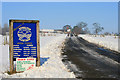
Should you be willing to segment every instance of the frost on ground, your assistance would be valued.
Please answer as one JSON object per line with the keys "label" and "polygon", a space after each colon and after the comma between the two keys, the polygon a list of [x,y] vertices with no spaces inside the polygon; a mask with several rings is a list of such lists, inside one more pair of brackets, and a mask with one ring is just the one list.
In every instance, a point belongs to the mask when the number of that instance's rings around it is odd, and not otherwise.
{"label": "frost on ground", "polygon": [[108,36],[102,37],[98,36],[96,37],[92,35],[79,35],[79,37],[81,37],[86,40],[88,41],[99,45],[110,49],[113,50],[120,52],[118,49],[118,37],[115,38],[114,36]]}
{"label": "frost on ground", "polygon": [[8,56],[9,52],[8,53],[9,49],[9,46],[7,45],[4,46],[2,45],[4,48],[3,47],[3,52],[4,56],[1,57],[5,60],[1,62],[3,66],[2,65],[3,69],[0,73],[1,76],[2,74],[2,77],[7,78],[75,78],[75,74],[74,76],[73,72],[69,72],[69,71],[66,67],[62,62],[62,58],[60,57],[61,55],[61,49],[63,45],[62,43],[64,42],[66,35],[62,34],[58,34],[55,36],[48,36],[40,37],[40,44],[41,42],[40,47],[41,45],[40,49],[41,65],[40,67],[36,67],[30,70],[26,71],[25,71],[22,73],[18,73],[11,75],[6,74],[8,73],[1,73],[4,72],[7,70],[8,70],[9,66],[9,54]]}

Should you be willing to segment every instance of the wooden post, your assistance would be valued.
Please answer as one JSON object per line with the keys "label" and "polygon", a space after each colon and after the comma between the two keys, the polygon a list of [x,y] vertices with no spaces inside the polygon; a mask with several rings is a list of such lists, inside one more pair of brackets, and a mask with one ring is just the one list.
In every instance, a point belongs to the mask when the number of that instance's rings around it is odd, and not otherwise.
{"label": "wooden post", "polygon": [[36,32],[37,30],[37,61],[36,64],[37,62],[37,67],[41,66],[40,65],[40,47],[39,34],[39,21],[37,21],[37,25],[36,30],[37,28]]}
{"label": "wooden post", "polygon": [[10,29],[9,34],[9,42],[10,40],[9,45],[10,57],[10,74],[12,74],[14,70],[13,55],[13,23],[10,19],[9,24],[9,31]]}
{"label": "wooden post", "polygon": [[6,44],[8,44],[7,39],[7,34],[6,37]]}
{"label": "wooden post", "polygon": [[5,36],[4,39],[4,44],[3,42],[4,46],[6,44],[5,40]]}

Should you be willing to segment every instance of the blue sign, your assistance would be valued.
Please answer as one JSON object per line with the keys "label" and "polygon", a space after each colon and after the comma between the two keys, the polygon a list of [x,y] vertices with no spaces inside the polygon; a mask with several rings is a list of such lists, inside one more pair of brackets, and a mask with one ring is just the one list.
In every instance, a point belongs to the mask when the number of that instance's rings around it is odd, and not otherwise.
{"label": "blue sign", "polygon": [[26,58],[30,57],[33,58],[37,58],[37,34],[36,27],[36,23],[28,23],[14,22],[13,25],[13,57],[15,61],[17,57],[18,58]]}

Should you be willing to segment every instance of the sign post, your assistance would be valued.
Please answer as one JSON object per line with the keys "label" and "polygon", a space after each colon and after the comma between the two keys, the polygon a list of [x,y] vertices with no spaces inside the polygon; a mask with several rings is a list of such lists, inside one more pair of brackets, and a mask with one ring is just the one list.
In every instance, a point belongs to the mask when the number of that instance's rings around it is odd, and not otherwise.
{"label": "sign post", "polygon": [[39,21],[37,20],[10,20],[9,23],[10,34],[9,35],[10,37],[9,42],[10,40],[9,44],[10,48],[9,47],[10,55],[10,73],[13,73],[14,69],[14,61],[16,61],[16,59],[20,60],[22,58],[30,60],[31,57],[32,59],[35,58],[37,67],[41,66],[40,65],[40,49],[39,34]]}

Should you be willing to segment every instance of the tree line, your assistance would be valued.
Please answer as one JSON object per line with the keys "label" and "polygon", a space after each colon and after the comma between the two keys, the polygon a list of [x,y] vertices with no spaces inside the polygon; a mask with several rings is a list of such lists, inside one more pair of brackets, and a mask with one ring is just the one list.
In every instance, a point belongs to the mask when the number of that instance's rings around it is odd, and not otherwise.
{"label": "tree line", "polygon": [[[91,34],[91,32],[87,26],[88,24],[84,22],[79,22],[77,25],[72,28],[70,25],[65,25],[63,28],[64,32],[66,32],[68,27],[70,28],[72,33],[77,34]],[[93,23],[93,26],[94,34],[97,34],[103,30],[105,29],[98,23]]]}
{"label": "tree line", "polygon": [[0,34],[5,35],[7,34],[5,33],[10,31],[9,30],[8,24],[4,24],[4,26],[2,28],[0,24]]}
{"label": "tree line", "polygon": [[[64,33],[65,32],[67,32],[67,28],[71,29],[72,32],[76,34],[92,34],[92,33],[87,26],[88,26],[88,24],[82,21],[83,22],[80,22],[74,26],[73,25],[73,29],[70,25],[67,25],[63,26]],[[93,23],[93,28],[92,28],[94,32],[93,33],[93,34],[97,34],[103,31],[104,30],[104,26],[103,28],[99,23]],[[6,22],[2,28],[0,24],[0,34],[5,35],[6,35],[6,32],[9,32],[9,28],[7,23]],[[109,35],[113,34],[116,35],[120,35],[120,33],[115,33],[111,32],[113,33],[107,32],[105,32],[104,35]]]}

